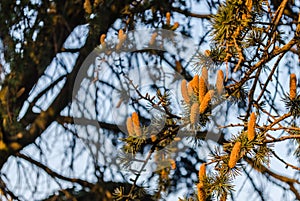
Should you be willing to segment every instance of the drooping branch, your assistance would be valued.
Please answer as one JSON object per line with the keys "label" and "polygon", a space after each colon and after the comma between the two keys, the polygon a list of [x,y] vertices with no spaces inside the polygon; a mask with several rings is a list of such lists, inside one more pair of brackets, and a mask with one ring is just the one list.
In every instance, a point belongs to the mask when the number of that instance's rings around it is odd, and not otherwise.
{"label": "drooping branch", "polygon": [[[289,163],[285,161],[277,155],[275,151],[271,150],[272,154],[280,161],[286,165],[286,169],[288,167],[290,167],[296,170],[300,171],[300,167],[298,167]],[[299,137],[300,139],[300,136]]]}
{"label": "drooping branch", "polygon": [[103,122],[98,121],[85,118],[80,118],[64,116],[58,116],[57,118],[57,122],[61,124],[77,124],[88,125],[92,125],[97,127],[98,126],[104,129],[107,129],[116,132],[121,132],[121,129],[119,129],[125,126],[123,125],[119,125]]}
{"label": "drooping branch", "polygon": [[[13,193],[13,192],[8,189],[6,184],[2,179],[1,177],[0,179],[0,192],[1,196],[3,193],[4,195],[7,199],[7,200],[12,199],[19,201],[21,200]],[[9,197],[6,196],[8,195]]]}
{"label": "drooping branch", "polygon": [[247,158],[249,157],[244,157],[245,161],[252,167],[257,171],[265,175],[271,176],[272,177],[280,181],[289,185],[291,190],[295,195],[298,200],[300,200],[300,196],[298,191],[294,188],[294,184],[300,184],[300,181],[299,181],[296,179],[291,178],[275,173],[269,169],[267,168],[263,165],[259,166],[259,167],[255,165],[251,158]]}
{"label": "drooping branch", "polygon": [[76,178],[70,178],[62,175],[54,171],[47,166],[41,163],[26,155],[21,153],[16,153],[16,156],[25,160],[32,164],[33,164],[38,167],[45,171],[47,174],[54,178],[57,178],[66,181],[79,184],[84,187],[88,187],[91,188],[95,185],[85,180],[80,179]]}
{"label": "drooping branch", "polygon": [[[101,26],[98,33],[91,32],[87,39],[85,44],[79,53],[77,60],[72,72],[66,76],[66,81],[58,96],[55,99],[49,107],[49,108],[37,115],[34,121],[29,125],[31,126],[26,125],[23,127],[31,127],[27,130],[26,128],[18,133],[18,138],[17,142],[12,142],[7,144],[7,148],[0,150],[0,170],[6,161],[9,156],[14,154],[26,146],[34,142],[43,132],[46,128],[54,122],[56,118],[65,107],[71,102],[72,98],[72,91],[75,86],[74,85],[77,74],[79,71],[82,64],[89,55],[90,57],[97,56],[92,51],[98,43],[99,35],[106,33],[109,27],[113,24],[115,20],[121,16],[121,11],[128,1],[122,1],[122,3],[118,3],[116,8],[115,6],[112,10],[104,6],[101,9],[101,16],[103,16],[103,21],[100,22]],[[88,61],[85,65],[91,65],[92,61]],[[99,25],[91,24],[91,28]],[[78,24],[76,17],[73,19]],[[47,55],[48,60],[49,59],[49,55]],[[50,60],[51,61],[55,53]],[[12,135],[16,135],[13,132]]]}
{"label": "drooping branch", "polygon": [[210,16],[212,15],[208,14],[199,14],[190,12],[186,10],[183,10],[179,8],[175,7],[173,7],[172,10],[174,10],[174,11],[184,15],[188,17],[191,17],[203,19],[210,19]]}

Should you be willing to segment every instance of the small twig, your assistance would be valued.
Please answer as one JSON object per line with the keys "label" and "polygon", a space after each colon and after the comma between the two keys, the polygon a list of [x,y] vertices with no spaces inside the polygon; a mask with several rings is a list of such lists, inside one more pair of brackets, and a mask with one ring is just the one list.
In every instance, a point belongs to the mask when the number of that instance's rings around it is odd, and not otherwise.
{"label": "small twig", "polygon": [[246,125],[242,124],[230,124],[223,126],[219,126],[219,128],[224,128],[237,127],[243,127]]}
{"label": "small twig", "polygon": [[283,141],[290,139],[300,139],[300,135],[291,135],[287,136],[283,136],[279,138],[275,138],[270,140],[265,140],[264,143],[271,143]]}
{"label": "small twig", "polygon": [[256,166],[252,160],[253,159],[251,159],[246,156],[245,158],[244,156],[245,161],[253,167],[253,168],[259,172],[260,172],[265,175],[268,175],[276,179],[282,181],[280,182],[291,183],[295,183],[300,184],[300,181],[296,180],[298,179],[291,178],[275,173],[268,168],[263,165],[259,166]]}
{"label": "small twig", "polygon": [[21,153],[16,153],[15,155],[18,157],[23,159],[29,162],[42,169],[51,176],[51,177],[60,179],[66,181],[79,184],[80,185],[84,187],[88,187],[91,188],[95,186],[91,183],[90,183],[87,181],[75,178],[72,178],[66,177],[50,169],[50,168],[43,164]]}
{"label": "small twig", "polygon": [[3,193],[7,200],[9,200],[11,199],[8,199],[7,195],[10,195],[8,196],[12,199],[11,200],[15,200],[20,201],[20,200],[14,193],[9,190],[5,183],[2,179],[1,177],[0,179],[0,191],[2,191],[0,194]]}
{"label": "small twig", "polygon": [[276,61],[276,62],[273,67],[273,68],[270,73],[268,77],[268,78],[264,84],[264,85],[263,89],[262,89],[260,94],[257,99],[257,102],[259,102],[259,101],[264,94],[265,91],[269,83],[272,79],[272,77],[279,64],[279,63],[285,54],[282,53]]}
{"label": "small twig", "polygon": [[288,163],[278,156],[275,151],[271,150],[271,153],[280,161],[286,165],[286,169],[288,167],[294,168],[292,169],[299,170],[300,172],[300,167],[295,166],[289,163]]}
{"label": "small twig", "polygon": [[[134,89],[140,98],[141,99],[143,99],[149,102],[153,108],[154,108],[161,111],[161,112],[165,112],[168,116],[172,118],[180,119],[182,118],[170,112],[167,106],[163,104],[162,103],[162,99],[157,103],[154,102],[154,97],[150,97],[147,93],[145,96],[141,94],[141,93],[138,88],[138,86],[135,86],[130,78],[124,74],[123,76],[129,81],[129,83]],[[163,110],[157,106],[161,105],[163,105],[162,106],[164,110]]]}
{"label": "small twig", "polygon": [[[286,130],[287,132],[294,131],[300,131],[300,128],[296,127],[287,127],[279,126],[281,127],[273,128],[268,129],[273,131],[282,130]],[[262,128],[263,130],[263,127],[259,127]]]}
{"label": "small twig", "polygon": [[245,59],[243,55],[243,51],[241,47],[239,47],[239,46],[236,39],[240,33],[240,28],[238,28],[236,32],[237,33],[232,34],[234,35],[233,39],[234,43],[234,45],[238,53],[239,59],[237,64],[235,68],[234,67],[234,72],[237,72],[238,68],[239,70],[242,63]]}
{"label": "small twig", "polygon": [[211,17],[211,15],[209,14],[198,14],[190,12],[186,10],[182,10],[179,8],[173,7],[172,10],[174,10],[176,12],[183,14],[183,15],[197,18],[204,19],[210,19]]}
{"label": "small twig", "polygon": [[151,156],[153,153],[155,149],[156,148],[152,148],[156,146],[154,146],[153,145],[149,152],[142,166],[138,172],[137,170],[136,176],[133,182],[133,185],[132,185],[130,190],[127,196],[123,196],[125,197],[129,197],[125,200],[128,201],[129,201],[129,199],[134,190],[137,185],[137,182],[141,174],[144,170],[144,169],[151,157]]}
{"label": "small twig", "polygon": [[283,120],[291,116],[291,114],[289,113],[286,114],[277,119],[272,122],[274,123],[271,123],[268,127],[264,128],[264,133],[265,133],[270,130],[273,126],[277,124]]}

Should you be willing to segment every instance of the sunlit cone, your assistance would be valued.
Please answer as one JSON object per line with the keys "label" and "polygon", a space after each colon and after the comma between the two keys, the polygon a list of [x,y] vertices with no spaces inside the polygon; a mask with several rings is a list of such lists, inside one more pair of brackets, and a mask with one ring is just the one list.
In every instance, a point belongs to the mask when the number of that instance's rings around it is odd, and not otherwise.
{"label": "sunlit cone", "polygon": [[120,98],[115,107],[117,108],[121,108],[120,107],[122,104],[124,100],[121,98]]}
{"label": "sunlit cone", "polygon": [[48,10],[46,11],[50,14],[53,14],[57,13],[56,4],[55,2],[51,2]]}
{"label": "sunlit cone", "polygon": [[154,44],[155,44],[156,39],[158,35],[158,34],[159,33],[155,32],[151,35],[151,39],[149,43],[150,46]]}
{"label": "sunlit cone", "polygon": [[197,193],[198,201],[205,201],[206,199],[206,194],[204,189],[203,188],[203,184],[199,183],[197,185]]}
{"label": "sunlit cone", "polygon": [[105,42],[106,34],[102,34],[100,37],[100,44],[103,46],[105,46]]}
{"label": "sunlit cone", "polygon": [[180,61],[176,60],[175,63],[175,68],[176,72],[181,73],[182,73],[183,69],[182,65]]}
{"label": "sunlit cone", "polygon": [[240,157],[241,146],[241,142],[236,142],[231,152],[228,164],[229,168],[231,168],[235,167],[236,164]]}
{"label": "sunlit cone", "polygon": [[120,29],[118,32],[118,38],[121,39],[124,37],[124,33],[123,29]]}
{"label": "sunlit cone", "polygon": [[167,180],[168,178],[168,174],[166,170],[164,168],[161,172],[161,178]]}
{"label": "sunlit cone", "polygon": [[195,124],[198,120],[199,116],[199,103],[195,102],[195,104],[194,102],[191,108],[190,116],[190,120],[191,124]]}
{"label": "sunlit cone", "polygon": [[247,14],[243,13],[242,16],[242,20],[246,20],[247,18]]}
{"label": "sunlit cone", "polygon": [[20,98],[18,97],[22,96],[25,91],[25,87],[22,87],[16,94],[16,98]]}
{"label": "sunlit cone", "polygon": [[84,4],[83,5],[84,9],[86,13],[91,14],[92,12],[92,8],[90,0],[85,0]]}
{"label": "sunlit cone", "polygon": [[182,80],[181,85],[181,90],[182,96],[184,100],[188,105],[190,101],[190,100],[187,88],[187,82],[186,80]]}
{"label": "sunlit cone", "polygon": [[134,128],[133,124],[132,119],[131,117],[128,117],[126,123],[128,134],[129,136],[133,136],[134,134]]}
{"label": "sunlit cone", "polygon": [[124,32],[121,28],[118,33],[118,37],[119,41],[117,45],[116,44],[116,49],[119,50],[122,46],[124,42],[126,39],[126,34],[124,34]]}
{"label": "sunlit cone", "polygon": [[112,200],[113,198],[112,194],[108,191],[105,191],[105,195],[108,200]]}
{"label": "sunlit cone", "polygon": [[200,76],[199,81],[199,102],[201,103],[203,99],[204,98],[206,93],[207,93],[207,86],[204,78],[202,77],[204,76]]}
{"label": "sunlit cone", "polygon": [[220,200],[221,201],[226,201],[227,199],[227,194],[228,193],[224,192],[221,197]]}
{"label": "sunlit cone", "polygon": [[21,144],[17,142],[12,142],[10,143],[9,143],[8,147],[10,148],[8,149],[15,150],[20,150],[20,148],[22,148]]}
{"label": "sunlit cone", "polygon": [[189,97],[193,96],[194,94],[195,96],[193,88],[190,82],[189,84],[188,82],[187,89]]}
{"label": "sunlit cone", "polygon": [[133,112],[132,115],[132,119],[134,131],[137,136],[141,136],[141,130],[138,114],[135,112]]}
{"label": "sunlit cone", "polygon": [[170,12],[167,12],[166,15],[166,25],[170,26],[168,25],[170,25],[170,21],[171,17],[170,19],[171,15]]}
{"label": "sunlit cone", "polygon": [[172,170],[176,169],[176,164],[175,160],[171,159],[170,158],[171,168]]}
{"label": "sunlit cone", "polygon": [[252,0],[246,0],[246,3],[245,4],[249,11],[253,10],[252,9]]}
{"label": "sunlit cone", "polygon": [[209,90],[204,97],[200,105],[199,110],[200,114],[203,114],[206,110],[207,109],[212,98],[214,94],[214,90]]}
{"label": "sunlit cone", "polygon": [[224,74],[222,70],[218,70],[217,72],[216,87],[218,95],[220,95],[223,93],[224,87],[224,83],[223,85],[224,81]]}
{"label": "sunlit cone", "polygon": [[192,80],[191,80],[189,84],[190,84],[193,89],[195,95],[198,96],[199,90],[199,75],[195,75]]}
{"label": "sunlit cone", "polygon": [[252,112],[250,116],[250,118],[248,124],[248,133],[247,131],[248,136],[246,137],[248,137],[248,141],[252,141],[255,137],[255,129],[256,117],[254,112]]}
{"label": "sunlit cone", "polygon": [[0,150],[6,150],[8,148],[7,145],[2,141],[4,140],[0,140]]}
{"label": "sunlit cone", "polygon": [[202,182],[203,182],[205,177],[206,177],[206,165],[204,162],[200,167],[198,174],[199,177],[199,181]]}
{"label": "sunlit cone", "polygon": [[179,23],[177,22],[175,22],[173,26],[171,28],[172,31],[174,31],[179,27]]}
{"label": "sunlit cone", "polygon": [[152,142],[155,142],[157,139],[156,134],[155,136],[154,134],[150,136]]}
{"label": "sunlit cone", "polygon": [[297,82],[296,78],[297,79],[295,74],[291,74],[290,77],[290,99],[293,100],[296,98],[297,90]]}
{"label": "sunlit cone", "polygon": [[102,0],[95,0],[94,3],[95,8],[97,6],[101,3]]}
{"label": "sunlit cone", "polygon": [[202,67],[202,70],[201,75],[203,78],[206,84],[208,84],[208,69],[206,67]]}
{"label": "sunlit cone", "polygon": [[211,53],[210,50],[205,50],[204,53],[205,56],[208,57],[209,57]]}

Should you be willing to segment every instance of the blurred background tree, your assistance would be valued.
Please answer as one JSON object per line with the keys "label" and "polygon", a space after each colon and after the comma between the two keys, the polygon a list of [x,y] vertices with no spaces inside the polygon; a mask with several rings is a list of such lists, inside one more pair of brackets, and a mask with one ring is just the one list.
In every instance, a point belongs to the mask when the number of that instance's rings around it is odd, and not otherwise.
{"label": "blurred background tree", "polygon": [[[300,200],[299,157],[299,98],[295,90],[288,87],[287,78],[291,74],[292,85],[298,86],[295,77],[299,77],[299,52],[300,22],[298,1],[228,0],[159,1],[155,0],[143,1],[85,0],[47,1],[0,1],[0,57],[1,99],[0,116],[0,180],[1,200],[103,200],[122,199],[148,200],[173,199],[177,196],[198,200],[224,200],[223,191],[228,200],[239,200],[246,196],[251,200]],[[155,98],[161,99],[158,105],[166,114],[165,122],[169,138],[161,137],[160,133],[147,136],[137,151],[148,152],[147,143],[155,152],[164,140],[179,140],[178,146],[186,147],[183,152],[177,152],[168,166],[140,178],[140,173],[127,175],[110,159],[117,155],[116,150],[136,145],[113,118],[110,104],[132,104],[127,116],[136,111],[142,125],[150,125],[149,109],[138,101],[146,100],[150,105],[150,109],[155,106],[144,92],[136,99],[125,100],[114,99],[114,91],[120,91],[123,81],[120,75],[131,69],[139,69],[142,63],[150,71],[156,72],[150,63],[160,66],[166,65],[184,79],[191,81],[195,74],[202,75],[203,65],[211,72],[217,69],[223,72],[224,91],[220,100],[226,99],[227,108],[221,115],[225,120],[223,125],[218,125],[221,130],[221,137],[214,141],[207,140],[206,124],[210,121],[208,113],[196,127],[191,127],[195,133],[186,141],[177,137],[179,123],[189,117],[190,113],[180,113],[168,110],[168,97],[161,88],[161,96],[155,85],[148,88],[155,91]],[[75,114],[72,108],[72,93],[82,65],[94,66],[93,61],[85,63],[86,59],[100,43],[117,38],[131,31],[145,28],[162,28],[182,34],[192,39],[199,49],[192,63],[171,52],[147,50],[132,52],[122,59],[111,62],[108,68],[113,70],[100,74],[95,67],[94,80],[96,95],[89,98],[95,101],[95,114],[90,114],[86,108]],[[206,164],[206,172],[214,176],[206,176],[195,192],[198,181],[198,171],[201,164]],[[216,180],[221,173],[240,172],[242,179],[229,181],[224,176]],[[238,161],[232,162],[231,151],[239,149]],[[251,125],[255,132],[255,140],[247,138]],[[85,122],[84,131],[74,128],[78,122]],[[254,111],[256,123],[248,124],[250,116]],[[146,72],[136,70],[139,78]],[[214,181],[221,185],[219,189],[213,187]],[[88,100],[77,99],[84,105]],[[108,78],[114,78],[114,82],[109,82]],[[100,129],[93,127],[96,122]],[[207,195],[200,197],[202,191]]]}

